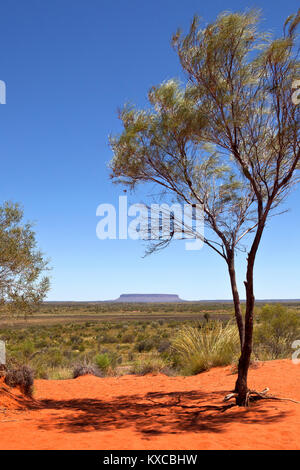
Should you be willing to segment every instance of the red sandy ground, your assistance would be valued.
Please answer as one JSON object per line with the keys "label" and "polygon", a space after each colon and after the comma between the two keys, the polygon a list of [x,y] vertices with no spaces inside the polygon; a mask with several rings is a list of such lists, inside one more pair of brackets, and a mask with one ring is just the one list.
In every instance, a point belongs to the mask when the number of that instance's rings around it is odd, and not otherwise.
{"label": "red sandy ground", "polygon": [[[235,380],[231,367],[213,369],[193,377],[168,377],[163,375],[125,376],[118,378],[100,378],[85,376],[73,380],[55,381],[35,380],[35,400],[24,399],[18,391],[10,389],[0,382],[0,449],[152,449],[168,450],[187,449],[300,449],[299,437],[300,423],[300,404],[284,401],[261,401],[251,405],[249,409],[234,407],[222,412],[222,399],[233,388]],[[270,392],[281,397],[287,397],[300,401],[300,365],[294,365],[289,359],[262,363],[250,370],[249,387],[260,390],[270,386]]]}

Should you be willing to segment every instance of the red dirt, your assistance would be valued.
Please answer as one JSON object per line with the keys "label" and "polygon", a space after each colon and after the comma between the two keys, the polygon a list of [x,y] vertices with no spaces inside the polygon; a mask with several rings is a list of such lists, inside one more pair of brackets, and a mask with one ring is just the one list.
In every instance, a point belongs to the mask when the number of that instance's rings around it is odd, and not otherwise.
{"label": "red dirt", "polygon": [[[193,377],[168,377],[163,375],[129,376],[105,379],[87,376],[72,380],[57,381],[35,380],[35,400],[24,399],[18,391],[9,389],[0,381],[0,449],[152,449],[299,449],[300,405],[286,401],[259,401],[247,409],[235,407],[222,411],[222,399],[234,386],[235,378],[230,367],[213,369]],[[251,388],[261,390],[268,386],[272,394],[300,401],[300,365],[294,365],[289,359],[262,363],[256,368],[251,369],[249,383]]]}

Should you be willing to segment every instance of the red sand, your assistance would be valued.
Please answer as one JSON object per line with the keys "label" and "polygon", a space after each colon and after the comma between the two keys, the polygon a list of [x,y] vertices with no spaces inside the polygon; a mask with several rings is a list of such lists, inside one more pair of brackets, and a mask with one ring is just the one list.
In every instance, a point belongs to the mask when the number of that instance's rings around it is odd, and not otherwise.
{"label": "red sand", "polygon": [[[218,408],[223,406],[222,399],[233,387],[235,379],[230,367],[219,368],[191,377],[168,377],[163,375],[131,376],[104,379],[88,376],[72,380],[58,381],[36,380],[34,400],[24,400],[20,393],[0,383],[0,449],[161,449],[166,450],[189,449],[300,449],[299,437],[300,421],[300,404],[282,401],[261,401],[246,409],[234,407],[221,412]],[[268,386],[272,394],[300,401],[300,365],[294,365],[289,359],[262,363],[250,371],[249,386],[259,391]]]}

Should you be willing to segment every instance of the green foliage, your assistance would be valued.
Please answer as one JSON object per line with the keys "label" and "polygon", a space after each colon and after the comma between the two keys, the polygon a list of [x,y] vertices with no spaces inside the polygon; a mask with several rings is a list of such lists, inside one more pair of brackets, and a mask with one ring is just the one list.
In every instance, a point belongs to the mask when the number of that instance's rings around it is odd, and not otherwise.
{"label": "green foliage", "polygon": [[283,306],[278,304],[279,305],[265,305],[261,310],[258,316],[258,322],[254,330],[254,349],[257,355],[263,358],[273,359],[287,357],[293,353],[292,342],[300,338],[300,319],[299,315],[296,311],[290,310]]}
{"label": "green foliage", "polygon": [[[133,187],[139,183],[154,182],[173,197],[190,204],[199,203],[203,204],[208,225],[224,243],[224,238],[231,244],[233,235],[235,245],[241,240],[240,236],[253,225],[253,210],[257,209],[257,198],[265,204],[272,190],[276,189],[269,211],[278,204],[289,191],[277,193],[281,187],[287,189],[293,181],[292,177],[298,161],[297,144],[299,137],[299,112],[292,102],[292,81],[298,78],[299,70],[295,32],[300,20],[297,13],[286,22],[294,32],[271,41],[269,34],[259,31],[260,12],[253,10],[245,13],[223,13],[212,23],[201,29],[198,18],[194,20],[186,37],[179,32],[173,37],[173,45],[178,54],[181,64],[189,79],[186,84],[171,80],[151,88],[148,95],[150,107],[145,110],[125,106],[120,115],[124,128],[121,134],[110,139],[113,155],[111,163],[112,178],[121,183]],[[278,127],[281,133],[278,139]]]}
{"label": "green foliage", "polygon": [[106,353],[98,354],[95,358],[95,363],[97,366],[101,371],[106,372],[109,367],[110,366],[112,361],[108,354]]}
{"label": "green foliage", "polygon": [[23,223],[23,212],[18,204],[7,202],[0,206],[0,307],[5,307],[6,311],[29,313],[43,300],[49,288],[49,278],[40,276],[47,267],[47,261],[45,261],[41,252],[36,249],[36,243],[35,234],[30,223]]}
{"label": "green foliage", "polygon": [[179,332],[173,343],[173,351],[176,361],[181,368],[182,372],[187,375],[191,375],[196,374],[217,366],[222,366],[230,364],[236,359],[239,349],[239,338],[237,328],[230,324],[224,325],[219,322],[212,322],[199,327],[193,326],[184,326]]}

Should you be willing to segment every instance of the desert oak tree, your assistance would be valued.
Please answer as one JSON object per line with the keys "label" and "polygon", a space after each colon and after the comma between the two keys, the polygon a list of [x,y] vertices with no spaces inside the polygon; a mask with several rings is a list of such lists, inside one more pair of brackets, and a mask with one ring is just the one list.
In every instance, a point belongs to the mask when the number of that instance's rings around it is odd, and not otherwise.
{"label": "desert oak tree", "polygon": [[[247,378],[252,348],[254,305],[254,265],[261,239],[269,217],[280,212],[279,207],[299,179],[300,144],[299,139],[299,107],[293,101],[294,84],[299,76],[299,67],[296,31],[300,21],[300,13],[289,16],[284,24],[282,36],[274,39],[269,33],[260,31],[260,14],[256,10],[243,13],[223,13],[212,23],[202,29],[196,16],[186,37],[179,30],[174,36],[172,42],[187,78],[185,84],[170,80],[150,89],[148,96],[150,106],[143,111],[127,105],[120,112],[124,130],[120,135],[111,137],[113,156],[111,163],[112,177],[115,181],[134,187],[139,183],[153,183],[186,204],[202,204],[206,229],[203,241],[224,259],[228,268],[241,347],[236,388],[238,405],[245,406],[249,400]],[[237,250],[246,253],[246,272],[245,281],[246,301],[245,314],[242,313],[236,278],[235,261]]]}
{"label": "desert oak tree", "polygon": [[49,288],[49,278],[41,275],[47,268],[48,261],[43,258],[42,253],[36,249],[36,243],[35,234],[30,223],[23,223],[23,212],[19,205],[14,203],[6,202],[0,206],[0,307],[11,312],[28,314],[36,306],[43,300]]}

